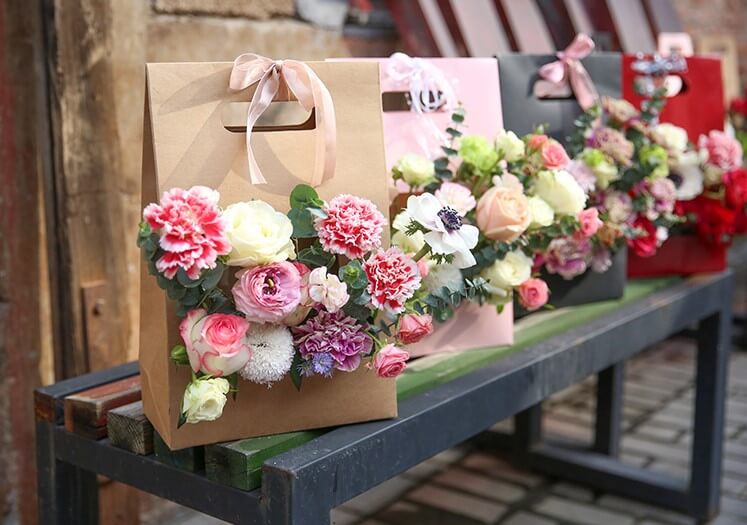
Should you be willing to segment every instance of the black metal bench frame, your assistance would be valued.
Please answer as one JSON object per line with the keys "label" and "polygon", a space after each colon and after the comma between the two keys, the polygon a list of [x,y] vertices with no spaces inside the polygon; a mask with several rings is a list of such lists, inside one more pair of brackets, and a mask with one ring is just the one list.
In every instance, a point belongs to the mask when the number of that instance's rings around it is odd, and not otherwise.
{"label": "black metal bench frame", "polygon": [[[515,441],[522,448],[519,457],[537,470],[692,515],[703,520],[713,517],[719,510],[725,396],[730,346],[732,273],[691,278],[661,290],[592,321],[510,355],[476,371],[401,402],[397,419],[339,427],[308,443],[268,460],[263,467],[262,488],[248,492],[215,483],[202,476],[159,463],[153,456],[139,456],[112,446],[106,438],[97,442],[67,432],[60,422],[37,421],[37,451],[40,519],[43,524],[96,523],[98,511],[96,473],[233,523],[252,524],[328,524],[331,509],[438,453],[483,432],[497,422],[516,415]],[[699,323],[693,450],[689,480],[681,480],[621,463],[618,459],[624,362],[635,354],[695,323]],[[592,450],[571,449],[543,443],[540,423],[541,401],[592,374],[599,374],[596,438]],[[65,395],[138,372],[135,363],[65,381],[41,390],[61,402]]]}

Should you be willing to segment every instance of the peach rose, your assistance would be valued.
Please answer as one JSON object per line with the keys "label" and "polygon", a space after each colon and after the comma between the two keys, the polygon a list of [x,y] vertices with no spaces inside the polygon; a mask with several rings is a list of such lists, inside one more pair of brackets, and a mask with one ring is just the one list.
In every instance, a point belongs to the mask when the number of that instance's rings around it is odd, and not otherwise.
{"label": "peach rose", "polygon": [[392,378],[396,377],[402,373],[406,367],[406,362],[409,358],[409,353],[399,348],[392,344],[388,344],[378,351],[373,359],[373,367],[379,377],[386,378]]}
{"label": "peach rose", "polygon": [[570,160],[563,146],[554,141],[549,141],[543,146],[541,154],[543,162],[546,168],[551,169],[557,169],[564,168],[570,161]]}
{"label": "peach rose", "polygon": [[543,280],[535,278],[531,278],[522,283],[518,289],[519,299],[520,303],[526,310],[531,311],[537,310],[546,304],[548,300],[549,292],[547,284]]}
{"label": "peach rose", "polygon": [[476,218],[478,225],[486,237],[492,240],[511,242],[518,238],[528,227],[532,221],[527,197],[523,193],[523,188],[514,175],[507,174],[500,178],[496,177],[498,184],[488,190],[480,199],[477,205]]}
{"label": "peach rose", "polygon": [[401,318],[399,325],[399,339],[404,344],[413,344],[419,341],[428,335],[433,331],[432,317],[429,315],[407,314]]}
{"label": "peach rose", "polygon": [[532,134],[528,139],[528,146],[532,149],[536,150],[540,150],[549,140],[548,135],[540,134]]}

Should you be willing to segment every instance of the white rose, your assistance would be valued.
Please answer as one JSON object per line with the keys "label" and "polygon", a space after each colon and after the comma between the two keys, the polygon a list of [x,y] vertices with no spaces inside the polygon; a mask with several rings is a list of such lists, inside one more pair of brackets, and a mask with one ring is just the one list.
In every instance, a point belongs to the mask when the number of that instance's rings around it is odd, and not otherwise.
{"label": "white rose", "polygon": [[209,379],[201,379],[194,381],[188,385],[185,391],[183,399],[182,410],[186,417],[186,423],[197,423],[203,421],[212,421],[217,419],[221,416],[227,400],[226,394],[229,392],[230,386],[228,380],[221,378],[213,378]]}
{"label": "white rose", "polygon": [[654,127],[653,132],[653,137],[656,142],[675,154],[683,151],[687,148],[688,142],[688,136],[686,131],[682,128],[669,123],[662,123]]}
{"label": "white rose", "polygon": [[481,276],[489,283],[485,287],[492,296],[492,300],[496,302],[505,302],[510,296],[513,288],[517,287],[527,280],[531,277],[532,263],[532,259],[519,250],[510,252],[501,260],[497,260],[490,266],[486,268],[481,272]]}
{"label": "white rose", "polygon": [[435,180],[435,168],[433,162],[419,155],[410,153],[403,156],[397,163],[394,168],[401,173],[403,180],[412,187],[416,187],[425,185]]}
{"label": "white rose", "polygon": [[536,195],[540,197],[550,205],[557,214],[572,215],[576,215],[585,208],[587,196],[582,188],[571,174],[563,169],[556,171],[542,171],[537,175],[537,179],[535,183],[535,189]]}
{"label": "white rose", "polygon": [[262,201],[253,201],[236,203],[228,206],[223,213],[226,223],[226,235],[232,246],[232,250],[228,257],[228,264],[234,266],[248,267],[275,262],[281,262],[295,257],[294,245],[291,240],[293,229],[292,223],[285,214],[278,212],[268,204]]}
{"label": "white rose", "polygon": [[333,274],[328,274],[326,267],[319,267],[310,272],[308,280],[308,293],[311,299],[318,303],[321,303],[329,312],[333,313],[339,310],[348,302],[349,296],[345,282],[341,282],[337,276]]}
{"label": "white rose", "polygon": [[495,140],[495,147],[504,160],[509,162],[513,162],[523,157],[525,153],[525,143],[512,131],[501,130]]}
{"label": "white rose", "polygon": [[537,196],[533,196],[528,199],[528,206],[531,219],[530,228],[537,228],[551,225],[554,219],[554,212],[551,206],[541,198]]}
{"label": "white rose", "polygon": [[612,181],[619,179],[619,173],[617,167],[613,164],[606,161],[603,161],[591,168],[597,180],[597,186],[601,189],[606,189]]}
{"label": "white rose", "polygon": [[415,254],[419,252],[423,247],[425,243],[424,233],[419,230],[412,235],[408,235],[403,231],[400,230],[395,232],[392,236],[391,240],[391,244],[400,248],[404,253]]}

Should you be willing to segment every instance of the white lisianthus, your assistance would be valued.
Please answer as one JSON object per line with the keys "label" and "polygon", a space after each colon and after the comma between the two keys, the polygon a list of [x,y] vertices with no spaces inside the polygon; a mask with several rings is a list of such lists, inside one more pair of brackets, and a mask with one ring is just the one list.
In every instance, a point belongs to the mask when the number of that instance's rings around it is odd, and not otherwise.
{"label": "white lisianthus", "polygon": [[448,256],[453,256],[453,263],[459,268],[467,268],[475,265],[476,261],[470,250],[476,246],[479,236],[479,231],[475,226],[463,223],[462,217],[455,209],[443,206],[433,194],[425,193],[418,196],[409,196],[407,203],[407,213],[417,222],[428,230],[424,237],[425,242],[429,245],[433,253]]}
{"label": "white lisianthus", "polygon": [[538,228],[551,225],[554,219],[554,212],[551,206],[540,197],[534,196],[528,199],[528,206],[531,219],[530,228]]}
{"label": "white lisianthus", "polygon": [[223,213],[226,223],[226,235],[233,247],[228,257],[228,265],[246,267],[288,260],[295,257],[295,252],[291,237],[293,230],[292,223],[285,214],[278,212],[268,204],[259,200],[236,203],[228,206]]}
{"label": "white lisianthus", "polygon": [[430,160],[417,154],[409,153],[402,156],[395,166],[395,169],[400,172],[404,181],[412,187],[417,187],[425,185],[435,180],[435,170],[434,163]]}
{"label": "white lisianthus", "polygon": [[464,282],[462,273],[459,268],[452,264],[438,264],[432,266],[423,281],[426,289],[430,294],[438,291],[445,287],[452,292],[458,292],[463,290],[464,286]]}
{"label": "white lisianthus", "polygon": [[311,271],[308,278],[308,293],[310,298],[316,302],[322,304],[328,312],[334,313],[341,309],[348,301],[349,297],[346,284],[340,281],[338,277],[333,274],[328,274],[327,267],[319,267]]}
{"label": "white lisianthus", "polygon": [[292,335],[289,329],[284,326],[269,324],[254,324],[248,335],[248,338],[253,350],[251,358],[239,372],[240,376],[249,381],[260,384],[270,385],[282,379],[289,371],[292,365],[295,352]]}
{"label": "white lisianthus", "polygon": [[513,162],[523,157],[525,153],[525,143],[512,131],[501,130],[498,134],[495,140],[495,147],[501,157],[502,158],[509,162]]}
{"label": "white lisianthus", "polygon": [[617,167],[613,164],[605,160],[603,160],[591,169],[597,180],[597,186],[601,189],[606,189],[612,181],[619,179],[620,175]]}
{"label": "white lisianthus", "polygon": [[503,259],[497,260],[490,266],[484,269],[480,274],[488,283],[484,286],[491,295],[491,300],[498,303],[503,303],[511,297],[513,288],[517,287],[527,280],[531,277],[532,263],[532,259],[519,250],[515,250],[505,255]]}
{"label": "white lisianthus", "polygon": [[545,170],[538,173],[535,185],[535,189],[536,195],[540,197],[552,207],[556,214],[569,215],[576,215],[585,208],[587,196],[582,188],[571,174],[565,170],[549,171]]}
{"label": "white lisianthus", "polygon": [[408,213],[406,209],[404,209],[397,214],[392,222],[392,228],[397,231],[405,232],[407,228],[412,220],[412,217]]}
{"label": "white lisianthus", "polygon": [[199,379],[190,383],[185,390],[183,399],[182,408],[187,423],[197,423],[203,421],[212,421],[218,419],[222,414],[227,400],[226,396],[230,389],[229,383],[226,379],[220,378],[212,378],[208,379]]}
{"label": "white lisianthus", "polygon": [[415,254],[421,250],[425,244],[424,232],[417,230],[411,235],[407,235],[404,231],[400,230],[392,234],[391,244],[400,248],[404,253]]}
{"label": "white lisianthus", "polygon": [[688,143],[688,136],[686,131],[682,128],[669,123],[661,123],[653,128],[652,133],[654,141],[673,153],[675,157],[680,153],[686,150]]}

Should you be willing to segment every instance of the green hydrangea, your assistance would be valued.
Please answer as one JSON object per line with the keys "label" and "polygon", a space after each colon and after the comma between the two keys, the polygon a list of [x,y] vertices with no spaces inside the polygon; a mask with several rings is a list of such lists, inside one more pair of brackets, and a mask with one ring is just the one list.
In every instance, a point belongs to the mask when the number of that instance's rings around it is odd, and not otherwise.
{"label": "green hydrangea", "polygon": [[604,154],[601,150],[589,148],[585,148],[581,154],[581,158],[590,168],[594,168],[598,166],[602,163],[607,162]]}
{"label": "green hydrangea", "polygon": [[484,172],[488,172],[498,163],[498,154],[491,143],[485,138],[481,136],[463,136],[460,142],[459,154],[465,162],[472,165],[479,170]]}
{"label": "green hydrangea", "polygon": [[640,161],[643,166],[651,170],[649,177],[652,179],[662,178],[668,176],[669,172],[668,161],[668,152],[661,146],[653,144],[648,144],[641,147],[639,154]]}

